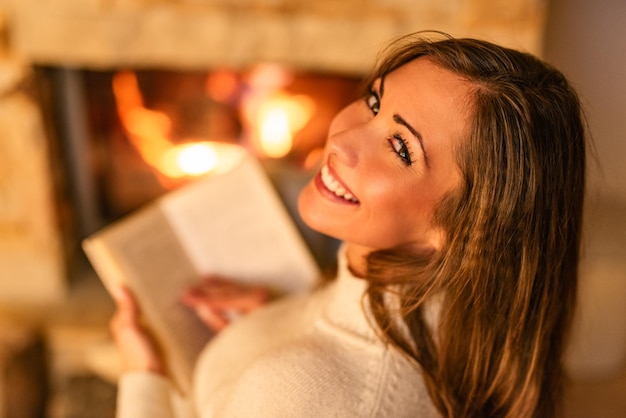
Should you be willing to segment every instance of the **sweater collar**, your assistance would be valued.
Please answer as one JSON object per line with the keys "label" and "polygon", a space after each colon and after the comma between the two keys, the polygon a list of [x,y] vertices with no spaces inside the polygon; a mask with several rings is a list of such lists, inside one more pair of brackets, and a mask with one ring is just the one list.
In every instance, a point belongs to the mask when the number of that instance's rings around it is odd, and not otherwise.
{"label": "sweater collar", "polygon": [[[329,290],[329,300],[324,317],[327,322],[355,335],[371,341],[380,339],[376,321],[371,311],[369,300],[367,293],[368,280],[357,277],[349,270],[345,243],[340,248],[338,254],[338,268],[337,277]],[[437,339],[437,326],[440,320],[440,313],[443,294],[438,294],[425,302],[424,311],[424,320]],[[409,331],[406,324],[400,318],[396,318],[398,329],[412,345]],[[390,294],[388,294],[387,304],[397,307],[398,300]]]}
{"label": "sweater collar", "polygon": [[329,292],[329,300],[324,316],[326,321],[356,336],[371,340],[379,339],[374,329],[375,320],[370,310],[369,299],[366,292],[368,284],[367,280],[355,276],[349,269],[346,253],[346,246],[342,245],[338,253],[338,267],[337,278],[331,285]]}

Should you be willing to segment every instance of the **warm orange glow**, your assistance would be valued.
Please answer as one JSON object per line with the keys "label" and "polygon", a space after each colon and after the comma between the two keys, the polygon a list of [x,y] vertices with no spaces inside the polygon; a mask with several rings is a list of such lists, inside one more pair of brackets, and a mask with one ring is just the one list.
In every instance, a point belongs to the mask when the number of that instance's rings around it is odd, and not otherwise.
{"label": "warm orange glow", "polygon": [[258,111],[257,122],[259,139],[261,148],[266,155],[273,158],[279,158],[284,156],[291,150],[293,143],[293,135],[298,131],[304,127],[311,117],[314,105],[311,99],[305,96],[290,96],[283,93],[278,94],[262,103]]}
{"label": "warm orange glow", "polygon": [[239,81],[237,76],[233,71],[225,70],[215,71],[207,75],[206,84],[206,90],[207,96],[219,102],[225,102],[233,98],[237,94],[239,87]]}
{"label": "warm orange glow", "polygon": [[314,113],[314,102],[309,96],[288,94],[285,89],[291,82],[293,78],[291,72],[284,68],[276,65],[264,64],[252,69],[247,79],[250,88],[242,103],[242,114],[247,125],[249,135],[256,150],[262,154],[274,158],[279,158],[288,154],[292,149],[294,135],[306,125]]}
{"label": "warm orange glow", "polygon": [[216,150],[209,144],[205,142],[203,143],[196,143],[176,145],[171,148],[163,155],[161,169],[163,174],[171,178],[179,178],[179,177],[200,175],[212,170],[217,164],[218,156]]}
{"label": "warm orange glow", "polygon": [[135,74],[131,72],[122,72],[115,75],[113,81],[113,89],[119,116],[131,142],[146,163],[153,167],[161,174],[171,179],[175,179],[206,174],[216,168],[223,153],[229,153],[223,149],[228,145],[206,142],[188,142],[181,144],[176,144],[170,140],[171,120],[165,113],[145,108]]}
{"label": "warm orange glow", "polygon": [[[154,169],[163,185],[169,187],[173,180],[202,175],[229,165],[229,160],[222,162],[225,153],[231,155],[226,146],[195,138],[181,138],[176,141],[172,141],[172,121],[169,115],[160,111],[146,107],[136,75],[132,72],[118,72],[113,79],[113,88],[118,114],[130,142],[144,161]],[[256,151],[265,156],[277,159],[288,154],[292,148],[294,135],[305,126],[313,115],[314,107],[313,101],[309,96],[289,94],[283,90],[291,80],[291,74],[278,66],[260,66],[252,72],[248,81],[248,92],[243,99],[241,110],[252,145]],[[216,100],[227,100],[238,92],[240,82],[235,73],[228,71],[215,72],[206,79],[207,94]]]}
{"label": "warm orange glow", "polygon": [[324,147],[313,148],[306,157],[302,165],[305,170],[309,170],[318,169],[322,161],[324,153]]}

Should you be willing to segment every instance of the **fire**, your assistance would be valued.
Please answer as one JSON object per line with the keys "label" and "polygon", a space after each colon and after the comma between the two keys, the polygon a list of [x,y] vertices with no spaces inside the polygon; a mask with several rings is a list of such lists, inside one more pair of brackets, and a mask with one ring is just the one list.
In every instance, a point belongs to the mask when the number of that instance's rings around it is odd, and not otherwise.
{"label": "fire", "polygon": [[285,156],[291,149],[293,145],[293,135],[302,128],[309,120],[313,112],[313,103],[311,99],[305,96],[289,96],[283,93],[279,93],[263,102],[259,109],[257,117],[258,135],[261,149],[268,156],[274,158],[279,158]]}
{"label": "fire", "polygon": [[244,118],[247,123],[253,144],[262,154],[272,158],[279,158],[288,154],[292,148],[294,135],[306,125],[311,118],[315,109],[314,101],[309,96],[288,94],[284,89],[292,80],[292,74],[284,68],[274,65],[265,64],[255,67],[248,78],[248,83],[250,87],[248,95],[243,99],[242,108]]}
{"label": "fire", "polygon": [[[113,88],[118,114],[131,144],[147,164],[154,168],[164,186],[171,184],[167,179],[175,180],[202,175],[226,166],[236,160],[231,152],[225,149],[228,145],[195,138],[188,138],[178,141],[172,141],[172,119],[166,113],[146,107],[135,73],[129,71],[116,73],[113,79]],[[263,156],[279,158],[288,154],[292,148],[294,134],[303,128],[311,118],[314,110],[313,100],[308,96],[287,94],[283,88],[291,81],[289,72],[277,66],[260,66],[251,72],[244,97],[240,97],[240,109],[255,150]],[[213,73],[207,77],[207,95],[215,100],[230,100],[238,94],[238,80],[232,72],[224,71]]]}
{"label": "fire", "polygon": [[193,143],[177,145],[172,147],[166,151],[161,160],[163,164],[160,168],[162,173],[171,178],[178,178],[188,176],[196,176],[201,175],[213,170],[217,166],[218,160],[218,154],[214,146],[208,142]]}
{"label": "fire", "polygon": [[131,72],[120,72],[114,76],[113,87],[118,113],[131,142],[146,163],[153,167],[161,174],[171,179],[177,179],[205,174],[215,169],[218,165],[219,144],[206,141],[197,142],[188,140],[182,144],[176,144],[170,139],[171,129],[171,119],[164,113],[146,108],[144,104],[135,74]]}

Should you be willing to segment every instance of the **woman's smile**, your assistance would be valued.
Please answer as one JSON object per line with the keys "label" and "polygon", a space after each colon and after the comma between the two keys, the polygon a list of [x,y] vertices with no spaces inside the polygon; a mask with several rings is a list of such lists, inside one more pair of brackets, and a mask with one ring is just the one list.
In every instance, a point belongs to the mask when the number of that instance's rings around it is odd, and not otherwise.
{"label": "woman's smile", "polygon": [[350,189],[344,184],[342,180],[336,177],[335,172],[334,174],[326,163],[316,177],[315,182],[316,186],[322,195],[327,196],[336,201],[339,199],[340,203],[358,204],[359,202]]}

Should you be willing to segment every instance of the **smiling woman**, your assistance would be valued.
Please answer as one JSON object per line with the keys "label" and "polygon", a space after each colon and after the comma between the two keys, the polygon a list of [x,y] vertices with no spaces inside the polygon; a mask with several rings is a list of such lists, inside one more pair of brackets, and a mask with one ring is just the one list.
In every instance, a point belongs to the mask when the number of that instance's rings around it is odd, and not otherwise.
{"label": "smiling woman", "polygon": [[[561,359],[575,303],[585,168],[585,137],[578,97],[560,73],[534,57],[483,41],[417,34],[400,39],[387,53],[374,72],[363,97],[342,110],[331,123],[320,172],[301,193],[298,206],[303,219],[313,228],[344,241],[340,252],[337,279],[312,293],[272,302],[226,327],[208,344],[196,366],[192,410],[200,417],[258,416],[265,417],[375,416],[380,417],[558,417],[563,377]],[[170,402],[171,389],[167,376],[161,376],[161,359],[140,324],[138,308],[130,295],[120,295],[112,329],[128,368],[119,387],[119,417],[183,416]],[[188,304],[196,310],[215,314],[239,307],[248,313],[259,305],[258,290],[232,288],[228,298],[195,298]],[[215,293],[193,289],[197,295]]]}
{"label": "smiling woman", "polygon": [[[315,229],[350,243],[348,257],[350,265],[355,267],[363,264],[364,257],[373,251],[394,248],[411,253],[429,253],[442,247],[442,233],[430,223],[437,203],[460,183],[460,174],[455,152],[469,133],[469,113],[466,106],[472,85],[456,74],[442,69],[426,57],[411,62],[374,82],[364,100],[357,101],[338,114],[331,125],[327,142],[321,181],[314,181],[301,192],[298,209],[306,223]],[[359,204],[345,205],[347,199],[335,199],[346,190],[350,190],[350,196],[357,200]]]}

